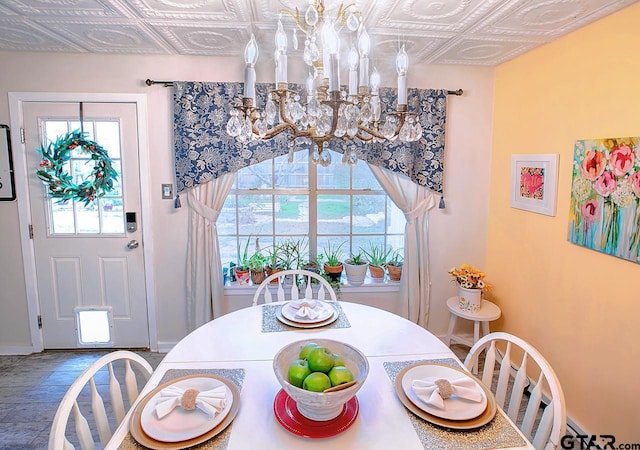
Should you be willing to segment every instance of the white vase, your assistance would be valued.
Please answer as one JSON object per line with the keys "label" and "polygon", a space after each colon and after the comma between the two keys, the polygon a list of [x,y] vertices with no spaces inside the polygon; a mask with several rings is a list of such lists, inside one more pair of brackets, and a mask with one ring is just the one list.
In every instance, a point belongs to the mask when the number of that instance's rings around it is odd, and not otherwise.
{"label": "white vase", "polygon": [[368,264],[351,264],[345,261],[344,266],[347,278],[347,280],[350,285],[358,286],[363,285],[366,274],[368,268]]}
{"label": "white vase", "polygon": [[459,305],[460,309],[472,313],[476,313],[480,310],[482,299],[482,289],[470,289],[459,286],[458,299],[459,297]]}

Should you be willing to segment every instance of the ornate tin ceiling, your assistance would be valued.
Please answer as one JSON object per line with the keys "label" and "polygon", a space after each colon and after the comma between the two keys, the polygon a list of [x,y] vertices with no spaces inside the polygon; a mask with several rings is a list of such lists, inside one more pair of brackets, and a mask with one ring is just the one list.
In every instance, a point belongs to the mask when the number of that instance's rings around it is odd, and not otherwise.
{"label": "ornate tin ceiling", "polygon": [[[253,30],[261,46],[261,58],[272,55],[275,27],[279,11],[286,7],[297,6],[304,12],[307,0],[17,0],[0,0],[0,50],[160,55],[241,56]],[[485,65],[494,66],[628,6],[637,0],[354,0],[359,6],[374,44],[375,60],[393,60],[401,41],[405,43],[412,63]],[[326,0],[329,12],[340,4],[339,0]],[[290,31],[294,23],[288,16],[284,16]]]}

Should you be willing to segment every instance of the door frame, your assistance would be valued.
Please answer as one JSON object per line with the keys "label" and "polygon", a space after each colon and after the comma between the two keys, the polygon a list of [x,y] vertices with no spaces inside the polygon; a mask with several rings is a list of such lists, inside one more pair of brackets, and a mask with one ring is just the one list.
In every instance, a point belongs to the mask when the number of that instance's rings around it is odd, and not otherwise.
{"label": "door frame", "polygon": [[26,289],[28,318],[33,352],[41,352],[44,348],[43,336],[38,324],[38,318],[40,311],[35,264],[35,252],[34,243],[29,234],[29,226],[32,222],[29,194],[26,152],[26,145],[21,142],[21,130],[24,126],[23,119],[23,104],[27,102],[56,102],[135,103],[137,112],[138,150],[142,225],[143,255],[147,308],[147,321],[149,333],[149,344],[152,351],[158,351],[158,343],[153,266],[153,237],[150,223],[151,213],[150,202],[143,200],[151,198],[150,183],[150,154],[148,140],[147,117],[147,96],[142,94],[81,93],[8,92],[12,144],[14,151],[14,168],[21,243]]}

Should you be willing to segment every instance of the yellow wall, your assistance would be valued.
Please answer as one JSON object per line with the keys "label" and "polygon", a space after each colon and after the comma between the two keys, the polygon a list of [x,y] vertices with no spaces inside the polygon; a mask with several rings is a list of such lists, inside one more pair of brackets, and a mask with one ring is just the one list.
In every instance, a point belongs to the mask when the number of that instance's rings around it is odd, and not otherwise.
{"label": "yellow wall", "polygon": [[[577,139],[632,136],[640,136],[640,6],[637,3],[609,17],[498,67],[496,71],[490,210],[486,270],[495,287],[491,297],[502,307],[503,317],[494,328],[520,335],[539,349],[555,369],[565,392],[568,414],[589,433],[614,434],[619,442],[640,442],[640,265],[571,244],[567,240],[573,145]],[[509,207],[511,155],[519,153],[552,153],[560,155],[556,217],[551,217]]]}

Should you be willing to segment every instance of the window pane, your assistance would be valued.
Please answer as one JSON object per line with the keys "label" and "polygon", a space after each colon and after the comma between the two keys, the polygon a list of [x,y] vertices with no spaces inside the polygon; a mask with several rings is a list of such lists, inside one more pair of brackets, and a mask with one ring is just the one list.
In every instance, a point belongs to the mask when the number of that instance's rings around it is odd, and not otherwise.
{"label": "window pane", "polygon": [[54,198],[49,200],[51,215],[51,225],[52,233],[75,233],[74,222],[73,202],[68,200],[65,204],[58,203]]}
{"label": "window pane", "polygon": [[122,172],[121,167],[121,162],[117,160],[112,162],[112,166],[118,175],[117,179],[113,183],[113,189],[109,193],[110,196],[122,196],[121,176]]}
{"label": "window pane", "polygon": [[233,235],[237,233],[236,226],[236,195],[228,195],[216,223],[219,235]]}
{"label": "window pane", "polygon": [[78,233],[84,233],[91,234],[100,232],[99,213],[95,203],[91,203],[85,207],[83,203],[76,202],[76,214]]}
{"label": "window pane", "polygon": [[273,185],[272,180],[273,160],[267,160],[260,163],[245,168],[239,171],[237,177],[237,184],[239,189],[267,189],[272,188]]}
{"label": "window pane", "polygon": [[272,219],[273,215],[273,195],[242,195],[238,197],[238,223],[240,235],[256,235],[274,232]]}
{"label": "window pane", "polygon": [[403,212],[390,200],[387,203],[387,208],[388,220],[387,233],[391,233],[404,235],[404,232],[406,223],[406,219]]}
{"label": "window pane", "polygon": [[365,189],[380,190],[381,188],[378,182],[366,163],[359,159],[357,165],[353,169],[353,189]]}
{"label": "window pane", "polygon": [[103,224],[102,233],[124,233],[125,229],[123,207],[121,198],[110,198],[104,197],[99,201],[102,211],[102,226]]}
{"label": "window pane", "polygon": [[221,259],[222,266],[227,266],[231,262],[237,262],[237,241],[235,237],[225,236],[220,236],[219,240]]}
{"label": "window pane", "polygon": [[275,167],[275,188],[279,189],[283,188],[296,189],[307,189],[309,186],[308,165],[309,163],[308,150],[302,150],[294,153],[294,161],[290,165],[288,161],[288,155],[282,155],[274,159]]}
{"label": "window pane", "polygon": [[121,151],[120,146],[120,140],[119,123],[114,121],[107,122],[95,122],[96,129],[97,141],[107,152],[110,158],[120,158]]}
{"label": "window pane", "polygon": [[385,197],[382,195],[353,195],[353,234],[385,233]]}
{"label": "window pane", "polygon": [[44,130],[45,138],[50,141],[55,141],[57,137],[61,136],[67,133],[68,129],[67,128],[67,121],[55,121],[49,120],[44,123]]}
{"label": "window pane", "polygon": [[342,154],[336,152],[330,151],[332,162],[328,167],[323,167],[317,164],[317,183],[318,189],[350,189],[350,167],[341,163]]}
{"label": "window pane", "polygon": [[275,207],[276,211],[276,234],[283,235],[308,235],[309,231],[309,199],[307,195],[277,195]]}
{"label": "window pane", "polygon": [[350,231],[350,196],[346,195],[318,195],[317,200],[318,234],[343,234],[348,235]]}

